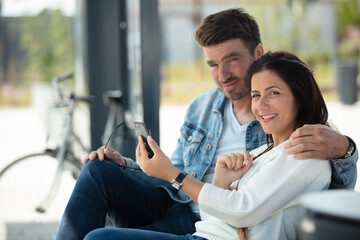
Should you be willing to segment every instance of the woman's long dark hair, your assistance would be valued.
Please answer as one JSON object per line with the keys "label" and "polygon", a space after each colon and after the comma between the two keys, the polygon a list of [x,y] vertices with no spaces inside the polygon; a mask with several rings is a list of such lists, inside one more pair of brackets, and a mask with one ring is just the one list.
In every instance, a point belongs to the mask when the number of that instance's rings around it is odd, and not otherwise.
{"label": "woman's long dark hair", "polygon": [[[297,114],[294,125],[295,129],[301,127],[305,124],[324,124],[329,126],[328,122],[328,113],[326,105],[318,85],[314,77],[311,69],[297,57],[289,52],[280,51],[278,52],[268,52],[259,59],[254,62],[248,70],[247,79],[251,84],[251,79],[254,74],[265,70],[269,70],[277,74],[290,88],[297,104]],[[272,141],[271,136],[268,136],[268,140]]]}

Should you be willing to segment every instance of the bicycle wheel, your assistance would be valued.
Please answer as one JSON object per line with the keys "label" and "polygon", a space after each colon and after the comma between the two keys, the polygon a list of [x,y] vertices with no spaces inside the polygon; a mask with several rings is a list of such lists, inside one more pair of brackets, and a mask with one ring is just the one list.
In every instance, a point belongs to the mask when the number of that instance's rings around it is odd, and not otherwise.
{"label": "bicycle wheel", "polygon": [[[48,152],[28,155],[18,159],[6,166],[0,173],[0,234],[2,230],[6,232],[7,239],[55,239],[57,228],[63,212],[65,208],[81,168],[81,163],[67,158],[63,162],[61,171],[58,171],[58,161],[56,158],[56,151],[46,151]],[[55,175],[57,180],[55,185],[54,183]]]}

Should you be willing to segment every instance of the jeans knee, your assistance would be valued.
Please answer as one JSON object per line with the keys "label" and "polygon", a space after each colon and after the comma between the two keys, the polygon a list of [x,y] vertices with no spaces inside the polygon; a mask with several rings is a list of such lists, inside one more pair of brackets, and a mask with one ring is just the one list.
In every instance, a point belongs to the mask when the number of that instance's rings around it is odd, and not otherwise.
{"label": "jeans knee", "polygon": [[80,175],[78,181],[83,181],[89,183],[90,180],[94,180],[92,181],[100,183],[102,182],[105,183],[111,181],[109,182],[113,181],[111,176],[121,175],[121,174],[118,167],[113,163],[109,161],[101,161],[97,159],[93,159],[95,160],[88,161],[83,167]]}
{"label": "jeans knee", "polygon": [[96,159],[89,161],[83,166],[82,171],[85,174],[90,174],[88,173],[94,174],[98,174],[102,175],[104,173],[109,173],[109,171],[113,171],[116,169],[117,169],[115,164],[109,161],[101,161],[97,159]]}
{"label": "jeans knee", "polygon": [[101,161],[96,158],[97,159],[91,160],[90,160],[85,164],[84,165],[82,170],[84,171],[85,170],[89,170],[95,168],[95,169],[98,168],[97,166],[102,163],[104,162],[102,161]]}
{"label": "jeans knee", "polygon": [[84,240],[96,240],[101,239],[105,240],[104,239],[105,236],[103,236],[104,234],[102,233],[103,229],[96,229],[90,232],[85,236]]}
{"label": "jeans knee", "polygon": [[[138,239],[140,238],[129,238],[123,235],[123,229],[117,228],[99,228],[90,232],[85,236],[84,240],[100,240],[98,239],[105,240],[123,239],[125,240]],[[125,231],[126,233],[126,228]]]}

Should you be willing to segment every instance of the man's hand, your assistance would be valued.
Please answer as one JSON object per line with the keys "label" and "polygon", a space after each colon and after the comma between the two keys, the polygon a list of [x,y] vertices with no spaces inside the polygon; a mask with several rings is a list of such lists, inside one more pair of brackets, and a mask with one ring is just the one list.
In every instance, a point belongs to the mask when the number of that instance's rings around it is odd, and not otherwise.
{"label": "man's hand", "polygon": [[244,151],[243,153],[233,153],[221,155],[218,157],[215,169],[214,177],[212,183],[215,186],[225,189],[229,189],[232,182],[241,178],[251,167],[254,156],[250,155],[248,151]]}
{"label": "man's hand", "polygon": [[143,140],[139,135],[138,139],[139,143],[136,149],[136,158],[138,163],[140,167],[147,175],[160,178],[166,180],[170,182],[178,175],[180,171],[173,166],[170,160],[162,151],[155,141],[149,135],[147,138],[148,143],[154,154],[150,159]]}
{"label": "man's hand", "polygon": [[108,147],[105,150],[104,146],[103,146],[98,149],[99,150],[93,151],[89,154],[91,155],[86,156],[83,160],[83,162],[84,164],[90,160],[95,160],[93,159],[97,158],[101,161],[105,160],[106,159],[121,165],[126,165],[126,163],[125,161],[120,154],[120,153]]}
{"label": "man's hand", "polygon": [[307,159],[311,158],[316,159],[330,160],[331,159],[343,157],[346,153],[349,146],[349,142],[347,138],[335,130],[325,125],[317,124],[312,125],[305,125],[293,132],[290,137],[290,141],[284,146],[287,154],[292,155],[297,159]]}

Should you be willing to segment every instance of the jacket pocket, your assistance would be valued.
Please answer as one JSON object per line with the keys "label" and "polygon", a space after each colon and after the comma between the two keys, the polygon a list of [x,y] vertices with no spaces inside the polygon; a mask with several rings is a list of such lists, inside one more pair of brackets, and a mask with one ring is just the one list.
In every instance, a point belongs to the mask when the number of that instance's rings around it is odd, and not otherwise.
{"label": "jacket pocket", "polygon": [[191,165],[192,160],[196,157],[196,153],[201,155],[200,150],[199,148],[201,143],[206,135],[206,131],[190,123],[186,122],[185,122],[180,131],[182,136],[184,140],[183,154],[183,158],[185,166]]}

